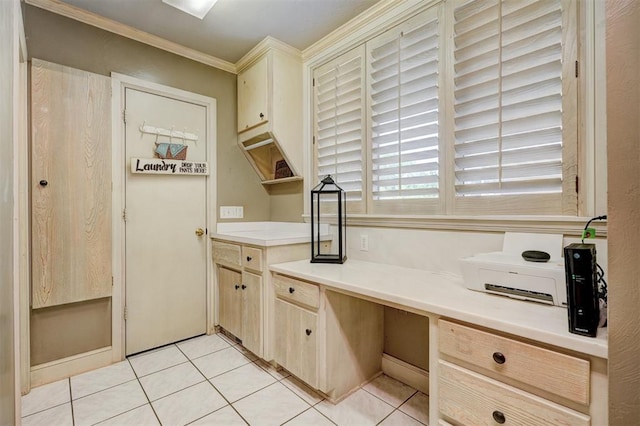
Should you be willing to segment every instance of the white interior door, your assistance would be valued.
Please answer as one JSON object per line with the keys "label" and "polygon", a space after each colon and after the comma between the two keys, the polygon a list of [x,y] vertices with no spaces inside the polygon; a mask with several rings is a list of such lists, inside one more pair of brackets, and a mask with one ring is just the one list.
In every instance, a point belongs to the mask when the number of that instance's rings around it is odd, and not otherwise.
{"label": "white interior door", "polygon": [[[197,235],[197,230],[206,228],[206,177],[201,175],[157,174],[131,173],[131,158],[153,159],[158,149],[163,156],[168,151],[178,156],[185,148],[187,161],[207,162],[206,107],[129,88],[125,91],[126,128],[125,133],[125,157],[126,161],[125,196],[126,221],[125,226],[125,298],[126,302],[125,351],[128,355],[201,334],[206,333],[206,289],[207,277],[206,254],[207,235]],[[193,134],[197,136],[197,142],[144,133],[140,130],[143,125]]]}

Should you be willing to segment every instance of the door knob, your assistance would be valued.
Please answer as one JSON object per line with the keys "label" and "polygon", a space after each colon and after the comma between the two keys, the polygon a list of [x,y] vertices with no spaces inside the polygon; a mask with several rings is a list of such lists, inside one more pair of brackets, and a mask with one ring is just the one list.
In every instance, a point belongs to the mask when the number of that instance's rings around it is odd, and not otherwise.
{"label": "door knob", "polygon": [[48,181],[46,180],[40,180],[39,184],[44,187],[45,186],[47,186],[48,185]]}
{"label": "door knob", "polygon": [[200,237],[200,236],[204,235],[204,231],[205,232],[202,228],[197,228],[195,232],[196,235]]}

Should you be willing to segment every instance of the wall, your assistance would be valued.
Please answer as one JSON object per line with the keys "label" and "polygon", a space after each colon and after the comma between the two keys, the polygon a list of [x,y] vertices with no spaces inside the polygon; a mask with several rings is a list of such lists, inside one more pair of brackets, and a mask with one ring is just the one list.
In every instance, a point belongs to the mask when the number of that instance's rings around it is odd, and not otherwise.
{"label": "wall", "polygon": [[638,323],[640,308],[640,265],[638,258],[640,247],[640,145],[640,4],[637,0],[608,0],[607,5],[606,61],[607,83],[607,123],[609,254],[610,273],[609,278],[609,424],[614,425],[640,424],[640,334]]}
{"label": "wall", "polygon": [[13,103],[14,63],[18,60],[14,56],[14,46],[17,42],[14,37],[14,13],[18,3],[14,1],[0,1],[0,253],[0,319],[0,424],[7,425],[14,423],[16,413],[15,402],[15,378],[14,333],[13,262],[13,213],[14,209],[13,188],[14,160],[13,155]]}
{"label": "wall", "polygon": [[[115,72],[197,93],[217,99],[217,205],[244,205],[245,220],[263,221],[269,219],[270,211],[269,195],[237,146],[236,123],[236,76],[231,74],[46,11],[27,5],[25,9],[25,27],[29,57],[41,59],[87,71],[104,75]],[[36,340],[32,339],[32,360],[34,365],[94,349],[106,343],[102,337],[111,325],[110,312],[105,315],[104,304],[89,302],[86,306],[79,304],[64,306],[54,312],[46,311],[34,311],[32,331]],[[65,330],[62,337],[66,345],[51,346],[37,336],[46,336],[50,330]],[[75,319],[73,326],[66,323],[67,315]],[[89,339],[85,336],[99,336]]]}
{"label": "wall", "polygon": [[284,222],[303,222],[303,181],[292,182],[273,185],[268,185],[268,190],[270,197],[270,212],[269,216],[271,221]]}

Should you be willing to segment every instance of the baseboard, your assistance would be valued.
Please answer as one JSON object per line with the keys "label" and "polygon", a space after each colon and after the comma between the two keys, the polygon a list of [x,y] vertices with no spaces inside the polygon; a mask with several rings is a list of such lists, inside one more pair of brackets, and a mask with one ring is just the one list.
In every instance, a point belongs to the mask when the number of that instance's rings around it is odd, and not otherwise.
{"label": "baseboard", "polygon": [[399,359],[385,353],[382,354],[382,369],[383,373],[412,387],[426,394],[429,394],[429,372],[420,368],[407,363]]}
{"label": "baseboard", "polygon": [[107,347],[80,354],[31,367],[31,388],[60,380],[75,375],[112,364],[112,346]]}

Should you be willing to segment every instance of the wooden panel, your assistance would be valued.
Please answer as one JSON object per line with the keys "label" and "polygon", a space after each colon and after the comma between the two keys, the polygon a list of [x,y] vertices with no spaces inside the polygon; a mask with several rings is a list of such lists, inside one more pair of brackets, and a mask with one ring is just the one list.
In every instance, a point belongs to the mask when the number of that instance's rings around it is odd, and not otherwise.
{"label": "wooden panel", "polygon": [[268,56],[266,55],[249,68],[238,74],[238,133],[268,121]]}
{"label": "wooden panel", "polygon": [[219,325],[232,334],[241,339],[242,329],[242,294],[240,291],[241,280],[242,278],[241,273],[218,265],[218,285],[219,299],[218,303],[219,313]]}
{"label": "wooden panel", "polygon": [[[111,265],[111,98],[110,78],[33,59],[32,65],[32,116],[32,307],[38,308],[110,296],[112,288]],[[46,186],[39,184],[43,180],[48,181]]]}
{"label": "wooden panel", "polygon": [[[589,361],[570,356],[457,324],[444,320],[439,320],[439,347],[441,352],[451,356],[543,390],[585,405],[589,404],[589,376],[590,365]],[[501,353],[505,359],[504,363],[500,364],[493,359],[494,353]]]}
{"label": "wooden panel", "polygon": [[273,285],[277,297],[289,300],[295,303],[317,309],[319,306],[319,288],[317,285],[300,281],[280,275],[273,275]]}
{"label": "wooden panel", "polygon": [[242,345],[255,354],[262,357],[263,351],[262,326],[263,322],[262,307],[262,277],[245,271],[242,276],[242,296],[243,300],[242,309]]}
{"label": "wooden panel", "polygon": [[325,322],[325,354],[326,364],[320,369],[321,373],[319,389],[327,394],[334,403],[344,397],[361,385],[375,376],[381,371],[384,331],[383,321],[384,307],[381,305],[339,293],[328,291],[324,291],[326,303],[324,308]]}
{"label": "wooden panel", "polygon": [[463,425],[471,425],[475,426],[488,425],[493,426],[497,424],[494,418],[494,412],[501,412],[505,417],[504,425],[527,425],[534,426],[561,425],[584,426],[590,425],[590,417],[514,388],[444,361],[439,361],[438,400],[441,414],[450,418]]}
{"label": "wooden panel", "polygon": [[220,242],[218,241],[213,241],[212,246],[212,254],[214,262],[238,267],[242,265],[241,258],[241,248],[239,245]]}
{"label": "wooden panel", "polygon": [[317,359],[317,343],[318,335],[316,314],[278,299],[275,302],[275,361],[295,376],[314,388],[318,388]]}
{"label": "wooden panel", "polygon": [[242,261],[243,267],[254,270],[259,272],[263,271],[262,254],[262,250],[257,248],[242,246]]}

